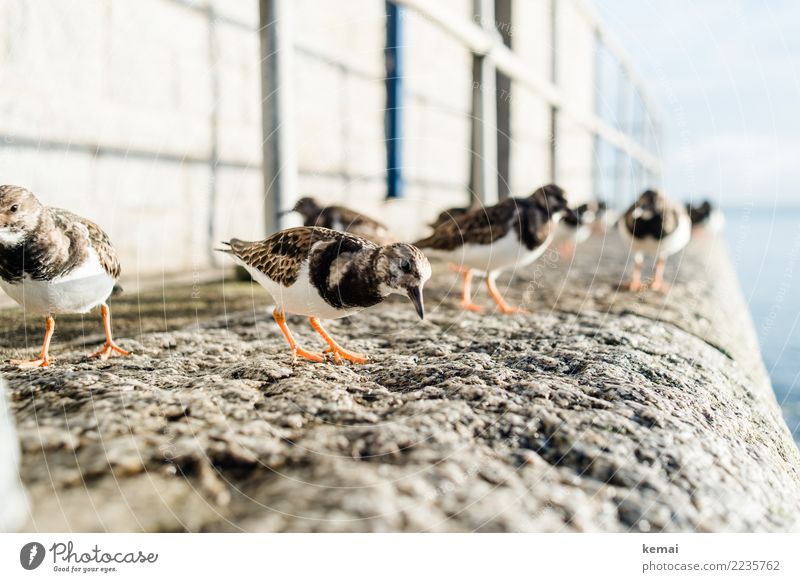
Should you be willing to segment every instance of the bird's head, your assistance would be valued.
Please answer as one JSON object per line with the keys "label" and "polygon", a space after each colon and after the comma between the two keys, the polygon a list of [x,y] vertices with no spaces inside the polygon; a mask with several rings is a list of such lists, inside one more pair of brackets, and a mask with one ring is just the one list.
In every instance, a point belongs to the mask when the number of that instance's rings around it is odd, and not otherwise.
{"label": "bird's head", "polygon": [[656,190],[649,189],[642,193],[634,204],[633,217],[635,219],[649,220],[661,212],[665,203],[662,195]]}
{"label": "bird's head", "polygon": [[424,254],[415,246],[405,243],[397,243],[381,247],[376,260],[376,269],[379,280],[381,294],[385,296],[392,294],[399,294],[406,295],[412,302],[420,318],[424,318],[423,287],[431,276],[431,266]]}
{"label": "bird's head", "polygon": [[292,208],[293,211],[298,213],[305,217],[309,217],[319,212],[321,208],[314,198],[306,196],[299,199]]}
{"label": "bird's head", "polygon": [[550,184],[539,188],[532,193],[529,198],[541,208],[546,211],[548,215],[557,219],[565,214],[571,214],[572,212],[568,206],[566,192],[560,187],[554,184]]}
{"label": "bird's head", "polygon": [[0,185],[0,246],[13,247],[22,243],[37,225],[44,207],[32,192],[24,188],[10,185]]}

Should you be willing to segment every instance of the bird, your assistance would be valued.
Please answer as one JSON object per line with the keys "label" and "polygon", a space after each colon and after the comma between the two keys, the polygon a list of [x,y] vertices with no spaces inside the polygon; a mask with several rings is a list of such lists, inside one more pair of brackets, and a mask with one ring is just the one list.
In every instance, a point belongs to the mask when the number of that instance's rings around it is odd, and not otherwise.
{"label": "bird", "polygon": [[438,228],[443,223],[452,221],[474,209],[474,207],[453,207],[455,208],[450,208],[441,212],[433,222],[428,225],[434,229]]}
{"label": "bird", "polygon": [[320,227],[297,227],[280,231],[261,241],[249,242],[235,238],[223,243],[228,248],[216,249],[231,256],[234,262],[246,269],[254,279],[267,290],[275,302],[273,317],[291,348],[294,362],[298,356],[316,362],[324,362],[324,355],[303,349],[292,336],[285,319],[286,313],[307,316],[312,327],[329,346],[324,352],[331,355],[335,363],[342,363],[342,359],[357,363],[367,363],[367,356],[348,351],[336,342],[321,325],[320,319],[336,319],[349,316],[380,303],[392,294],[406,295],[414,306],[419,317],[424,319],[423,287],[431,276],[431,266],[424,254],[417,248],[407,243],[394,243],[382,246],[364,237]]}
{"label": "bird", "polygon": [[321,227],[354,234],[380,243],[393,242],[388,228],[383,224],[372,218],[348,208],[336,205],[326,206],[321,206],[314,198],[306,196],[299,199],[289,212],[298,212],[303,218],[303,225],[309,227]]}
{"label": "bird", "polygon": [[106,341],[91,357],[106,359],[113,354],[125,356],[131,354],[114,343],[111,328],[111,314],[107,302],[110,296],[122,292],[118,282],[121,271],[118,256],[107,234],[96,224],[66,210],[46,206],[29,190],[20,186],[2,185],[0,189],[0,287],[27,312],[45,316],[46,325],[44,341],[39,357],[31,360],[12,360],[11,364],[24,368],[50,366],[49,346],[55,329],[55,316],[60,314],[85,313],[99,307],[103,319]]}
{"label": "bird", "polygon": [[687,202],[685,206],[691,220],[693,236],[704,236],[708,234],[716,235],[722,231],[725,222],[725,218],[722,212],[717,208],[715,208],[709,200],[704,200],[701,204],[695,205]]}
{"label": "bird", "polygon": [[654,256],[656,260],[655,274],[650,288],[656,291],[666,291],[669,287],[664,281],[663,275],[667,258],[681,250],[687,245],[691,237],[691,221],[684,207],[655,190],[648,189],[639,196],[620,218],[617,224],[618,231],[630,244],[635,257],[634,272],[628,288],[636,293],[648,286],[641,281],[641,272],[645,255]]}
{"label": "bird", "polygon": [[606,209],[606,204],[602,201],[592,201],[575,206],[569,215],[565,215],[559,223],[554,236],[553,244],[557,246],[562,259],[568,260],[573,257],[577,245],[588,239],[601,219]]}
{"label": "bird", "polygon": [[480,312],[483,308],[473,303],[471,297],[471,281],[475,273],[485,276],[487,288],[502,314],[525,312],[525,308],[515,308],[507,303],[497,289],[495,281],[501,271],[526,265],[534,261],[542,255],[551,241],[557,224],[563,214],[568,213],[565,191],[554,183],[539,188],[526,198],[507,198],[495,205],[468,211],[438,224],[431,235],[414,243],[416,247],[455,263],[463,276],[461,306],[468,311]]}

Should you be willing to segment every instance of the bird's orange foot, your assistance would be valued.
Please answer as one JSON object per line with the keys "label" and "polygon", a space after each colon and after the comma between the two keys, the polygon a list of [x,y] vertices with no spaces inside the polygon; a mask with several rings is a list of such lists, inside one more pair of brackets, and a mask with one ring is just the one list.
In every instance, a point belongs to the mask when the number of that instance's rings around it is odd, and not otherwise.
{"label": "bird's orange foot", "polygon": [[478,313],[483,311],[484,309],[483,307],[474,303],[462,300],[460,304],[463,309],[474,312]]}
{"label": "bird's orange foot", "polygon": [[647,289],[647,285],[643,282],[634,280],[629,283],[628,287],[628,291],[636,293],[641,292]]}
{"label": "bird's orange foot", "polygon": [[558,252],[561,259],[565,261],[571,261],[574,257],[576,248],[574,244],[570,242],[566,242],[559,245]]}
{"label": "bird's orange foot", "polygon": [[364,355],[347,351],[339,346],[331,346],[323,351],[326,354],[331,354],[335,363],[337,364],[341,364],[343,359],[356,363],[363,364],[368,363],[368,358]]}
{"label": "bird's orange foot", "polygon": [[321,363],[325,361],[323,355],[315,352],[311,352],[306,350],[302,348],[298,345],[292,347],[292,363],[295,364],[297,363],[297,357],[299,356],[308,360]]}
{"label": "bird's orange foot", "polygon": [[648,287],[656,292],[665,293],[669,291],[671,287],[669,284],[663,281],[655,281]]}
{"label": "bird's orange foot", "polygon": [[40,358],[33,360],[12,360],[9,362],[11,365],[16,366],[21,369],[27,369],[44,367],[48,367],[53,361],[49,358]]}
{"label": "bird's orange foot", "polygon": [[129,356],[130,352],[123,349],[112,342],[107,342],[97,351],[90,355],[90,358],[95,358],[97,359],[106,360],[116,353],[122,356]]}

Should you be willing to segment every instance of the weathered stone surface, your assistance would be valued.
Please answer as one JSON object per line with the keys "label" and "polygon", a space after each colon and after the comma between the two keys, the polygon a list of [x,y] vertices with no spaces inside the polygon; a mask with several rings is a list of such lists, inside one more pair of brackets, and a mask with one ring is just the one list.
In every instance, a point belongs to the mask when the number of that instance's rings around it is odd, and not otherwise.
{"label": "weathered stone surface", "polygon": [[[631,294],[619,288],[626,254],[613,235],[583,245],[571,268],[547,256],[512,279],[508,298],[527,303],[532,313],[511,318],[460,312],[454,276],[441,264],[427,292],[428,317],[421,323],[403,300],[329,326],[347,347],[371,354],[372,362],[365,366],[292,365],[283,340],[267,314],[268,298],[259,288],[241,284],[181,288],[124,299],[114,309],[122,344],[136,351],[134,357],[99,363],[82,359],[101,339],[95,319],[61,319],[54,346],[55,367],[30,373],[5,368],[23,449],[22,471],[32,502],[30,529],[117,530],[418,531],[764,531],[795,529],[800,510],[800,456],[782,419],[757,350],[752,326],[725,252],[710,242],[696,243],[669,264],[668,276],[678,276],[670,295]],[[16,357],[34,349],[39,323],[6,310],[1,317],[3,357]],[[316,347],[321,343],[301,319],[289,320],[300,342]]]}

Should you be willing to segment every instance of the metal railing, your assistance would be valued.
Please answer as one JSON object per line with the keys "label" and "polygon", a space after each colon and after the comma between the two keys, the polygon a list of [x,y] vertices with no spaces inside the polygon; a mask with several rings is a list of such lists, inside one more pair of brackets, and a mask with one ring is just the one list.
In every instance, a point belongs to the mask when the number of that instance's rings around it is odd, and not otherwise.
{"label": "metal railing", "polygon": [[[463,45],[473,56],[472,153],[470,184],[474,195],[485,204],[495,203],[499,197],[498,178],[497,104],[495,91],[496,73],[500,72],[520,88],[531,92],[551,107],[550,164],[551,180],[558,181],[558,132],[560,119],[568,120],[594,137],[592,179],[596,189],[601,177],[612,176],[614,181],[612,196],[618,200],[632,188],[621,182],[628,168],[640,169],[654,186],[660,181],[661,163],[657,152],[660,141],[660,120],[646,88],[627,55],[605,28],[592,8],[583,0],[550,0],[552,68],[549,75],[539,73],[521,56],[505,45],[495,19],[495,0],[473,0],[473,19],[454,13],[435,0],[388,0],[396,7],[417,13]],[[264,162],[267,228],[278,229],[280,211],[288,209],[296,196],[297,162],[294,150],[294,128],[284,120],[291,118],[292,84],[289,79],[293,46],[290,35],[291,0],[261,0],[262,93],[264,134]],[[570,1],[595,36],[595,53],[604,50],[612,56],[630,95],[620,100],[614,121],[605,120],[596,94],[594,110],[577,104],[558,82],[558,16],[560,7]],[[402,148],[401,105],[391,103],[392,94],[398,99],[402,88],[388,83],[394,73],[387,71],[387,112],[398,110],[394,119],[387,120],[387,148]],[[631,118],[630,111],[623,111],[635,99],[644,109],[644,122],[653,138],[650,145],[634,137],[633,127],[625,127],[621,120]],[[402,175],[401,158],[389,151],[387,157],[387,191],[392,197],[402,194]],[[600,151],[603,146],[612,147],[614,160],[609,172],[600,167]],[[403,16],[389,7],[389,17],[398,20]],[[397,39],[388,38],[387,49],[401,44]],[[600,84],[596,77],[593,88],[596,93]]]}
{"label": "metal railing", "polygon": [[[525,60],[504,44],[495,24],[494,0],[474,0],[475,21],[460,17],[433,0],[391,0],[397,4],[414,11],[426,18],[470,50],[481,63],[481,77],[488,82],[475,82],[476,88],[485,94],[479,101],[483,109],[473,111],[474,118],[484,125],[494,125],[491,107],[494,70],[499,71],[521,86],[532,92],[553,108],[554,117],[552,143],[557,141],[557,119],[563,117],[580,126],[597,139],[610,145],[646,170],[656,183],[660,180],[661,163],[658,154],[651,151],[619,127],[605,121],[596,111],[592,112],[574,104],[554,80],[537,74]],[[557,14],[560,3],[571,1],[594,32],[598,45],[603,46],[617,60],[621,72],[628,80],[633,90],[644,106],[648,120],[652,127],[656,144],[660,143],[660,121],[645,86],[625,52],[607,31],[592,8],[582,0],[550,0],[553,14]],[[493,203],[497,198],[497,189],[490,177],[497,169],[496,142],[487,136],[489,130],[485,126],[481,133],[483,139],[473,140],[474,165],[480,165],[479,179],[473,179],[474,194],[485,203]],[[556,39],[556,18],[550,23]],[[553,173],[558,165],[553,160]],[[620,119],[626,115],[620,111]]]}

